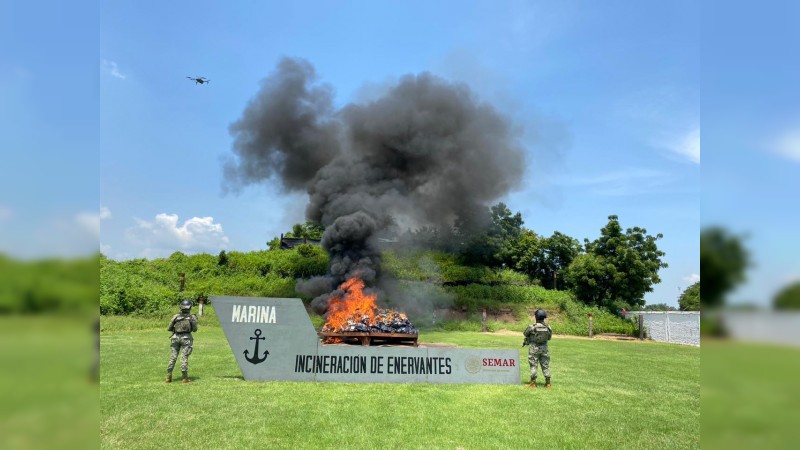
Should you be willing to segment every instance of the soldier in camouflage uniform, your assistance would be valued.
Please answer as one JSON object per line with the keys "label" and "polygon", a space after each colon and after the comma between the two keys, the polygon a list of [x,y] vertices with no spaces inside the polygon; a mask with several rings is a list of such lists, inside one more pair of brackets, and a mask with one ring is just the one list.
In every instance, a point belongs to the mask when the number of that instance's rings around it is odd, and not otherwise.
{"label": "soldier in camouflage uniform", "polygon": [[529,359],[531,375],[530,387],[537,387],[536,381],[538,365],[541,365],[542,371],[545,377],[545,387],[550,389],[550,385],[551,374],[549,364],[550,360],[549,351],[547,343],[552,337],[552,329],[543,321],[547,316],[545,311],[540,309],[535,312],[536,323],[528,326],[524,332],[525,340],[523,346],[529,344]]}
{"label": "soldier in camouflage uniform", "polygon": [[185,300],[180,303],[180,312],[172,317],[167,330],[173,332],[171,339],[171,357],[167,369],[167,374],[166,383],[172,383],[172,372],[179,354],[181,357],[180,361],[183,383],[189,383],[188,372],[188,360],[193,348],[193,339],[192,332],[196,332],[198,328],[197,317],[193,314],[189,314],[193,302]]}

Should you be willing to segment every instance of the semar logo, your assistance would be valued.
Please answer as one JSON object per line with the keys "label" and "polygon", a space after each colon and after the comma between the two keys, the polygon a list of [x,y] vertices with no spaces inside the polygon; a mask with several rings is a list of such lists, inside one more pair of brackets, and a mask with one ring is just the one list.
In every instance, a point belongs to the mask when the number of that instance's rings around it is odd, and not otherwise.
{"label": "semar logo", "polygon": [[482,358],[482,367],[515,367],[515,360],[511,358]]}
{"label": "semar logo", "polygon": [[261,329],[256,329],[254,332],[254,337],[250,337],[250,340],[255,340],[254,354],[252,358],[248,356],[250,351],[244,350],[245,359],[249,362],[253,364],[259,364],[265,361],[269,355],[269,351],[265,349],[263,356],[259,358],[259,341],[267,339],[265,337],[261,337],[262,332]]}

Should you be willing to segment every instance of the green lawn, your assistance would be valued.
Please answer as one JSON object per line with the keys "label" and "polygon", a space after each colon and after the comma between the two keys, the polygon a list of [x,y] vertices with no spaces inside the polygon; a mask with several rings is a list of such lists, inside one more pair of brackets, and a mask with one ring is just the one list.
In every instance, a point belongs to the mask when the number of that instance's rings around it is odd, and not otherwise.
{"label": "green lawn", "polygon": [[95,448],[98,444],[98,420],[99,389],[89,378],[95,346],[89,319],[80,317],[41,316],[0,316],[0,360],[2,364],[0,372],[0,446],[3,450],[70,448],[80,449]]}
{"label": "green lawn", "polygon": [[702,413],[703,447],[713,449],[747,448],[768,449],[797,448],[800,437],[800,409],[800,386],[798,382],[800,370],[800,348],[761,344],[724,341],[703,341],[702,394],[703,400]]}
{"label": "green lawn", "polygon": [[[190,365],[191,385],[163,383],[169,352],[168,333],[150,321],[135,327],[135,318],[121,324],[110,320],[103,325],[101,378],[100,435],[102,448],[240,448],[441,449],[620,448],[700,448],[700,349],[666,344],[558,338],[551,343],[553,389],[530,389],[522,383],[528,379],[527,352],[520,348],[522,372],[519,385],[344,384],[340,383],[245,382],[219,327],[204,327],[197,335]],[[422,332],[420,342],[453,343],[464,347],[519,348],[522,337],[470,332]]]}

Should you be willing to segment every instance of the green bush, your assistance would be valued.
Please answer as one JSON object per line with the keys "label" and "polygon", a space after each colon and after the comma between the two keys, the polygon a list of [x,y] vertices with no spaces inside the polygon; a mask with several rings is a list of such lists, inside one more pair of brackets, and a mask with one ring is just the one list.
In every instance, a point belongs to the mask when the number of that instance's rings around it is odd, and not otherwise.
{"label": "green bush", "polygon": [[69,260],[64,260],[55,258],[36,261],[19,261],[0,255],[0,314],[20,313],[69,312],[88,312],[96,308],[98,295],[98,283],[97,274],[99,258],[93,257]]}
{"label": "green bush", "polygon": [[589,306],[573,301],[563,301],[558,304],[559,319],[558,326],[553,326],[554,333],[571,335],[588,336],[588,316],[591,312],[593,316],[593,328],[594,334],[611,333],[616,333],[634,336],[639,334],[633,321],[623,319],[616,315],[612,314],[604,309],[593,306]]}
{"label": "green bush", "polygon": [[574,301],[569,292],[548,290],[538,286],[499,285],[495,286],[476,284],[470,284],[465,286],[449,286],[445,289],[455,297],[455,306],[466,306],[470,309],[487,307],[492,308],[500,304],[516,304],[543,307],[547,305],[557,305],[563,302],[573,303]]}
{"label": "green bush", "polygon": [[[219,256],[204,254],[188,256],[180,252],[173,253],[170,257],[151,260],[139,259],[119,262],[102,258],[100,264],[100,312],[105,315],[134,314],[148,316],[157,316],[173,310],[176,304],[183,299],[197,300],[217,295],[281,297],[297,297],[294,288],[297,279],[323,274],[327,271],[328,257],[321,248],[310,245],[292,250],[246,252],[226,252],[227,264],[219,265]],[[179,273],[185,273],[185,291],[180,291]]]}
{"label": "green bush", "polygon": [[444,320],[437,323],[436,328],[440,329],[444,331],[468,331],[477,332],[481,331],[481,325],[479,321],[469,320],[465,321],[455,320]]}
{"label": "green bush", "polygon": [[415,251],[389,250],[382,253],[382,269],[398,279],[407,280],[425,281],[439,283],[504,283],[525,284],[529,283],[528,277],[524,274],[508,269],[495,270],[484,266],[470,266],[461,264],[456,255],[438,251]]}

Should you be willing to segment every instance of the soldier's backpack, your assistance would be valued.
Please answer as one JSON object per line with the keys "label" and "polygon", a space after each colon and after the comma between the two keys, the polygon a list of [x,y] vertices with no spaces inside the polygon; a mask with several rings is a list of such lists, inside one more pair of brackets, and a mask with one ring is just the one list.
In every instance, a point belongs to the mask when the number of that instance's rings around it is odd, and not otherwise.
{"label": "soldier's backpack", "polygon": [[540,345],[546,344],[548,342],[550,335],[550,330],[546,325],[537,323],[534,327],[532,335],[532,340],[533,344]]}
{"label": "soldier's backpack", "polygon": [[192,317],[188,315],[182,316],[184,315],[179,315],[175,318],[173,326],[174,332],[179,333],[184,333],[191,332],[191,326],[190,317]]}

